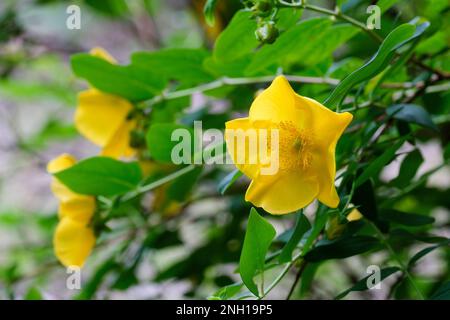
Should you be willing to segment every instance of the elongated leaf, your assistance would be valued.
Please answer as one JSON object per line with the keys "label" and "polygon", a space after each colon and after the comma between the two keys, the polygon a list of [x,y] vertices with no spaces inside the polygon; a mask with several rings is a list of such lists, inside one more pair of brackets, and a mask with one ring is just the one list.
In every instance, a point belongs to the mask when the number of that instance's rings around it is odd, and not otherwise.
{"label": "elongated leaf", "polygon": [[450,240],[447,240],[436,245],[429,247],[423,249],[418,252],[412,257],[408,263],[408,269],[413,267],[417,262],[418,261],[425,256],[436,249],[441,247],[445,245],[447,247],[450,242]]}
{"label": "elongated leaf", "polygon": [[450,281],[445,283],[430,297],[430,300],[450,300]]}
{"label": "elongated leaf", "polygon": [[[354,291],[364,291],[369,289],[367,285],[367,281],[371,275],[368,275],[357,282],[355,285],[336,296],[335,299],[339,299],[338,300],[343,298],[351,292]],[[401,270],[399,267],[387,267],[380,270],[380,281],[381,281],[385,279],[391,275]]]}
{"label": "elongated leaf", "polygon": [[340,259],[345,258],[363,253],[371,250],[378,246],[380,242],[376,238],[368,236],[353,236],[322,244],[319,244],[305,255],[305,260],[315,262],[323,260],[334,259]]}
{"label": "elongated leaf", "polygon": [[383,211],[382,218],[389,221],[407,226],[421,226],[433,223],[435,219],[431,217],[413,213],[408,213],[400,211],[393,209],[388,209]]}
{"label": "elongated leaf", "polygon": [[[194,137],[193,130],[189,127],[171,123],[156,123],[151,125],[147,132],[146,139],[148,148],[152,157],[158,161],[168,163],[174,163],[172,156],[172,151],[175,151],[177,157],[186,157],[186,160],[191,159],[194,152]],[[177,153],[174,148],[178,145],[180,146],[185,146],[185,148],[181,148]],[[191,163],[187,161],[183,164]],[[177,134],[178,131],[180,135]]]}
{"label": "elongated leaf", "polygon": [[223,195],[233,183],[239,179],[243,174],[242,172],[237,169],[235,169],[223,178],[218,187],[219,192]]}
{"label": "elongated leaf", "polygon": [[302,255],[304,255],[308,252],[309,252],[315,240],[323,229],[325,227],[328,216],[327,212],[327,208],[323,205],[320,205],[317,211],[317,212],[313,225],[311,232],[310,232],[302,249]]}
{"label": "elongated leaf", "polygon": [[239,271],[242,279],[247,288],[258,297],[259,295],[257,286],[253,279],[256,274],[264,271],[265,257],[270,245],[276,234],[274,227],[258,214],[256,210],[252,207],[250,214],[239,264]]}
{"label": "elongated leaf", "polygon": [[213,52],[213,56],[216,60],[226,62],[233,61],[245,55],[250,53],[258,46],[258,42],[254,34],[256,27],[255,21],[251,19],[251,12],[242,10],[239,10],[233,17],[229,24],[216,40]]}
{"label": "elongated leaf", "polygon": [[362,213],[364,217],[373,222],[377,223],[379,219],[378,216],[378,207],[375,195],[373,184],[372,180],[367,180],[359,186],[355,188],[353,197],[352,202],[355,206],[358,206],[358,210]]}
{"label": "elongated leaf", "polygon": [[428,112],[423,108],[417,105],[411,104],[396,104],[398,105],[393,105],[387,108],[386,113],[396,119],[404,121],[408,123],[412,123],[438,131],[439,130],[432,120]]}
{"label": "elongated leaf", "polygon": [[379,173],[383,167],[393,160],[395,156],[397,150],[402,146],[405,141],[407,137],[403,137],[389,148],[380,156],[368,165],[368,167],[363,171],[361,175],[359,175],[355,183],[357,187],[366,181],[371,177],[373,177]]}
{"label": "elongated leaf", "polygon": [[420,234],[412,233],[404,229],[395,229],[391,231],[390,232],[390,237],[394,240],[402,240],[406,239],[412,241],[420,241],[426,243],[433,243],[435,244],[444,243],[449,240],[448,239],[444,237],[426,234]]}
{"label": "elongated leaf", "polygon": [[135,188],[141,180],[142,176],[141,170],[139,166],[136,162],[128,163],[123,162],[107,157],[93,157],[81,161],[69,168],[54,174],[61,182],[75,192],[80,194],[109,196],[121,194],[131,190]]}
{"label": "elongated leaf", "polygon": [[329,97],[325,100],[324,104],[331,108],[337,106],[349,91],[356,85],[375,76],[387,67],[394,56],[396,50],[422,34],[430,23],[424,23],[416,27],[415,25],[409,23],[401,25],[389,33],[374,56],[364,65],[345,78],[334,90]]}
{"label": "elongated leaf", "polygon": [[94,87],[104,92],[117,95],[133,101],[138,101],[148,99],[159,93],[166,86],[166,80],[159,75],[151,73],[144,69],[130,65],[124,66],[112,64],[105,60],[85,53],[73,55],[71,58],[72,69],[76,75],[87,80]]}
{"label": "elongated leaf", "polygon": [[163,50],[152,52],[137,52],[132,55],[132,65],[141,68],[147,72],[159,75],[164,79],[176,80],[183,84],[190,85],[213,81],[213,76],[203,69],[203,61],[210,55],[207,50],[199,49],[163,49]]}
{"label": "elongated leaf", "polygon": [[403,188],[409,185],[411,181],[415,176],[417,171],[423,162],[423,156],[419,150],[414,150],[408,154],[402,162],[399,172],[398,177],[389,183],[399,188]]}
{"label": "elongated leaf", "polygon": [[224,287],[220,289],[207,299],[210,300],[227,300],[231,298],[237,294],[241,289],[244,285],[241,283],[236,283]]}
{"label": "elongated leaf", "polygon": [[279,262],[284,263],[288,262],[292,260],[292,254],[294,250],[306,232],[311,229],[311,225],[309,221],[305,215],[301,211],[298,215],[296,223],[291,237],[282,250],[279,257]]}

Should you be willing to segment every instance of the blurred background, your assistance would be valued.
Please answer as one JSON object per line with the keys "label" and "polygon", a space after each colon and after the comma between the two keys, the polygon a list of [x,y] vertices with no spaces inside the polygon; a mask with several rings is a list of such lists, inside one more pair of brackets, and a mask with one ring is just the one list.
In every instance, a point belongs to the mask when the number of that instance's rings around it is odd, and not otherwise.
{"label": "blurred background", "polygon": [[[77,52],[86,52],[97,46],[103,47],[121,63],[127,63],[131,52],[161,48],[180,47],[187,48],[212,47],[215,39],[241,4],[236,0],[219,1],[215,27],[207,27],[203,17],[203,0],[170,0],[96,1],[2,0],[0,6],[0,299],[71,299],[80,293],[66,289],[66,271],[55,259],[51,242],[56,222],[57,203],[49,188],[51,179],[45,168],[48,161],[63,152],[74,154],[79,159],[97,154],[98,149],[78,134],[74,128],[73,115],[76,105],[76,93],[86,87],[86,83],[75,78],[70,69],[69,56]],[[167,227],[179,231],[172,247],[161,244],[161,250],[150,250],[138,257],[141,262],[131,275],[126,273],[128,269],[122,266],[124,272],[111,272],[103,261],[123,234],[114,235],[102,244],[102,250],[96,250],[83,271],[83,281],[90,287],[82,293],[84,298],[116,299],[134,299],[206,297],[222,286],[240,279],[233,271],[241,249],[245,218],[233,214],[248,206],[240,199],[231,196],[202,200],[186,210],[184,224]],[[360,258],[351,258],[342,262],[338,267],[330,262],[320,270],[322,282],[315,284],[309,298],[325,298],[364,275],[365,264]],[[450,168],[447,166],[434,173],[426,183],[440,198],[435,201],[436,206],[425,209],[436,219],[434,234],[450,237],[449,206]],[[383,16],[383,24],[394,24],[424,13],[425,1],[402,1]],[[425,257],[418,274],[423,276],[444,277],[448,275],[449,254],[441,250]],[[418,175],[443,164],[441,142],[430,138],[419,146],[425,160],[420,167]],[[363,36],[355,36],[346,46],[335,53],[336,57],[351,52],[357,62],[366,59],[377,48]],[[80,5],[82,25],[80,30],[66,29],[67,7],[70,3]],[[389,181],[397,176],[402,156],[383,171],[382,180]],[[369,292],[352,293],[352,298],[385,298],[387,292],[373,290]],[[370,1],[349,1],[361,18],[365,16],[364,9]],[[282,285],[271,293],[272,298],[282,297],[293,277],[288,277],[286,286]],[[294,220],[275,220],[275,224],[280,230]],[[420,200],[410,196],[408,205],[414,207]],[[126,254],[135,257],[139,248],[132,247]],[[384,256],[371,255],[371,262],[382,261]],[[223,229],[221,219],[235,219]],[[224,254],[211,254],[220,247],[227,247]],[[193,104],[202,105],[206,101],[201,97],[193,100]],[[331,6],[335,1],[316,1],[320,5]],[[145,235],[139,233],[132,235],[138,240]],[[232,218],[219,215],[230,211]],[[211,237],[217,225],[219,232]],[[220,105],[220,98],[211,103]],[[430,110],[435,102],[430,98]],[[316,15],[305,12],[304,17]],[[249,105],[242,105],[241,109],[246,110]]]}

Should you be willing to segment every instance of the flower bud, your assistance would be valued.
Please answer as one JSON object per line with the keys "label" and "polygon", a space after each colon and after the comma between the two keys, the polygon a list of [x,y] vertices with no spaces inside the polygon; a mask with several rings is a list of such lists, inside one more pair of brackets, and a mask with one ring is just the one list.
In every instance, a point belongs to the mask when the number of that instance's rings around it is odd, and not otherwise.
{"label": "flower bud", "polygon": [[267,21],[269,22],[265,22],[260,26],[258,28],[255,32],[256,37],[260,42],[265,43],[271,44],[275,41],[279,34],[278,30],[275,25],[276,24],[272,21]]}

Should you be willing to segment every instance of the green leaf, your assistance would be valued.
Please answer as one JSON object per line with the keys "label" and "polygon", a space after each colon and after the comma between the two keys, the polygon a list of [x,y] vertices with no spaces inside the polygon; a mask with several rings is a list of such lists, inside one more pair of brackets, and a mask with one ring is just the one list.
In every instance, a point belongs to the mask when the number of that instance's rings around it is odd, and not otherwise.
{"label": "green leaf", "polygon": [[398,176],[393,180],[389,183],[399,188],[403,188],[408,186],[413,178],[415,177],[417,171],[423,162],[423,157],[420,150],[414,150],[408,154],[402,162],[399,172]]}
{"label": "green leaf", "polygon": [[309,252],[315,240],[319,235],[325,226],[328,218],[328,214],[327,207],[323,205],[320,205],[317,211],[312,230],[311,230],[302,249],[302,255],[304,255],[308,252]]}
{"label": "green leaf", "polygon": [[137,162],[126,163],[107,157],[93,157],[81,161],[69,168],[58,172],[54,174],[61,182],[77,193],[81,194],[110,196],[122,194],[135,188],[141,180],[142,176],[141,170]]}
{"label": "green leaf", "polygon": [[43,299],[42,295],[39,289],[33,286],[29,288],[25,296],[24,297],[25,300],[43,300]]}
{"label": "green leaf", "polygon": [[[153,158],[158,161],[166,163],[173,163],[172,152],[175,146],[183,142],[188,147],[184,150],[188,154],[184,156],[191,158],[194,152],[193,147],[194,137],[193,130],[189,127],[171,123],[157,123],[152,125],[151,125],[147,132],[146,139],[148,148]],[[174,140],[172,140],[172,135],[176,130],[185,130],[187,136],[180,137],[179,140],[175,140],[176,136],[174,136]],[[185,154],[181,152],[181,157]],[[185,139],[189,139],[186,142]]]}
{"label": "green leaf", "polygon": [[395,119],[404,121],[408,123],[412,123],[438,131],[438,127],[434,124],[429,113],[423,108],[417,105],[411,104],[399,104],[388,107],[386,111],[388,115]]}
{"label": "green leaf", "polygon": [[296,24],[299,20],[301,16],[303,11],[302,9],[290,8],[282,8],[278,10],[278,12],[276,18],[277,19],[276,24],[277,28],[281,30],[281,31],[286,30],[290,28]]}
{"label": "green leaf", "polygon": [[220,182],[218,186],[218,188],[219,192],[223,195],[233,183],[239,179],[243,174],[242,172],[237,169],[235,169],[224,177]]}
{"label": "green leaf", "polygon": [[315,18],[303,21],[288,30],[279,36],[274,44],[265,46],[256,53],[254,55],[250,65],[246,68],[245,73],[249,75],[254,75],[272,65],[278,63],[280,63],[290,58],[299,61],[310,58],[313,54],[317,54],[317,52],[312,52],[316,49],[315,45],[319,43],[322,38],[330,27],[332,23],[330,19],[326,18]]}
{"label": "green leaf", "polygon": [[413,267],[419,260],[428,254],[436,249],[441,247],[450,243],[450,239],[446,240],[448,241],[444,241],[436,245],[429,247],[423,249],[418,252],[409,260],[407,268],[409,269]]}
{"label": "green leaf", "polygon": [[165,87],[166,83],[165,79],[158,75],[152,73],[145,69],[131,65],[127,66],[116,65],[98,57],[93,56],[89,54],[81,53],[83,54],[76,54],[71,57],[71,64],[73,72],[78,76],[87,80],[94,87],[104,92],[117,95],[132,101],[138,101],[148,99],[159,93]]}
{"label": "green leaf", "polygon": [[375,76],[387,67],[395,54],[396,50],[422,34],[430,23],[424,23],[416,27],[415,25],[407,23],[401,25],[389,33],[373,57],[368,62],[345,78],[341,82],[324,102],[325,105],[331,108],[337,106],[352,88],[356,85]]}
{"label": "green leaf", "polygon": [[[344,291],[335,297],[335,299],[339,300],[343,298],[351,292],[354,291],[364,291],[369,289],[367,286],[367,280],[373,275],[368,275],[357,282],[350,288]],[[380,281],[384,280],[385,279],[391,275],[402,270],[398,267],[387,267],[380,270]]]}
{"label": "green leaf", "polygon": [[422,234],[412,233],[404,229],[398,228],[389,232],[390,237],[394,240],[400,239],[399,240],[420,241],[426,243],[445,243],[449,240],[448,239],[444,237],[427,234]]}
{"label": "green leaf", "polygon": [[370,163],[367,167],[362,173],[362,174],[358,176],[355,183],[356,187],[361,185],[370,178],[373,177],[379,173],[383,167],[393,160],[395,158],[396,152],[403,144],[408,137],[403,137],[389,148],[380,156]]}
{"label": "green leaf", "polygon": [[450,300],[450,281],[449,281],[441,285],[438,290],[430,297],[430,300]]}
{"label": "green leaf", "polygon": [[379,240],[373,237],[367,236],[354,236],[352,237],[348,237],[336,240],[337,241],[329,241],[319,242],[319,244],[306,254],[304,258],[308,261],[313,262],[330,259],[340,259],[345,258],[363,253],[369,251],[373,249],[379,245]]}
{"label": "green leaf", "polygon": [[393,209],[384,210],[381,216],[384,220],[407,226],[421,226],[433,223],[436,220],[432,217],[422,215],[413,213],[408,213]]}
{"label": "green leaf", "polygon": [[255,295],[259,296],[258,288],[253,279],[256,274],[260,272],[264,273],[265,257],[270,245],[276,234],[276,232],[273,226],[258,214],[256,210],[252,207],[250,214],[239,263],[239,271],[242,279],[247,288]]}
{"label": "green leaf", "polygon": [[214,79],[203,67],[203,61],[210,55],[208,51],[201,49],[163,49],[163,50],[151,52],[138,52],[133,54],[131,58],[133,67],[137,67],[150,73],[157,74],[166,79],[179,81],[181,83],[187,85],[193,85],[206,82],[210,82]]}
{"label": "green leaf", "polygon": [[396,3],[400,0],[379,0],[381,1],[377,1],[377,6],[381,7],[380,8],[380,12],[383,13],[387,11],[390,8]]}
{"label": "green leaf", "polygon": [[376,199],[372,180],[367,180],[359,186],[355,188],[354,194],[352,199],[352,203],[356,206],[358,206],[358,209],[362,214],[365,217],[369,220],[375,222],[378,226],[378,207]]}
{"label": "green leaf", "polygon": [[92,0],[84,0],[86,4],[87,4],[98,11],[102,13],[110,16],[117,17],[123,16],[127,14],[129,14],[129,9],[125,0],[104,0],[100,1]]}
{"label": "green leaf", "polygon": [[226,61],[218,60],[213,57],[206,58],[204,62],[204,68],[217,77],[225,76],[232,77],[241,77],[245,76],[244,70],[248,65],[250,63],[251,59],[250,55],[245,55],[233,61]]}
{"label": "green leaf", "polygon": [[208,298],[208,300],[227,300],[231,298],[237,294],[241,289],[243,285],[242,283],[236,283],[224,287],[220,289]]}
{"label": "green leaf", "polygon": [[223,32],[219,36],[216,41],[213,52],[213,57],[218,61],[228,62],[236,60],[253,51],[259,44],[254,34],[256,27],[255,21],[251,19],[251,12],[242,10],[240,10],[235,14],[230,22]]}
{"label": "green leaf", "polygon": [[292,234],[289,240],[284,247],[281,252],[279,256],[279,262],[282,263],[290,262],[292,259],[292,254],[294,250],[306,232],[311,229],[311,225],[309,221],[303,213],[299,211],[295,227]]}
{"label": "green leaf", "polygon": [[203,10],[206,22],[209,24],[207,25],[213,26],[215,22],[215,18],[214,13],[215,8],[218,2],[218,0],[207,0],[205,3]]}

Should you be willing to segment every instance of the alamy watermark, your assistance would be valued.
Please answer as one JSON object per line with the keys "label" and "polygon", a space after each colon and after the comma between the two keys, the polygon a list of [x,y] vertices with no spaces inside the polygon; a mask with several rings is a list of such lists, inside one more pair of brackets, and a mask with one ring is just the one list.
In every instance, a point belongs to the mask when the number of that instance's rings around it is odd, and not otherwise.
{"label": "alamy watermark", "polygon": [[[171,135],[171,141],[176,142],[171,151],[171,159],[173,163],[177,165],[184,164],[220,164],[255,165],[260,165],[260,173],[263,175],[273,175],[277,173],[279,169],[279,131],[277,128],[265,129],[264,128],[258,129],[253,128],[245,129],[227,129],[225,139],[222,132],[217,129],[208,129],[203,131],[201,121],[194,121],[194,138],[190,130],[183,128],[178,128],[173,131]],[[230,158],[225,149],[224,141],[226,139],[227,143],[227,149],[233,156],[234,160]],[[203,149],[204,142],[210,143]]]}
{"label": "alamy watermark", "polygon": [[79,6],[77,5],[71,5],[66,8],[66,14],[67,12],[68,16],[66,19],[66,25],[67,29],[72,30],[80,30],[81,28],[81,10]]}
{"label": "alamy watermark", "polygon": [[67,267],[66,272],[68,276],[66,280],[66,288],[69,290],[80,290],[81,288],[81,268],[77,266],[71,266]]}

